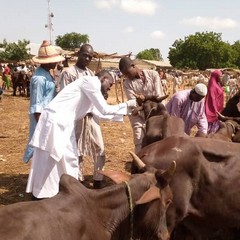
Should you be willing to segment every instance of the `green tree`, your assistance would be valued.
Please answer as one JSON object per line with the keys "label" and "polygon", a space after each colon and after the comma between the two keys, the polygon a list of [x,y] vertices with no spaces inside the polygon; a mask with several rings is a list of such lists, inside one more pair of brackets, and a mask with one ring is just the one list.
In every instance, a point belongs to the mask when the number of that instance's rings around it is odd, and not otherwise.
{"label": "green tree", "polygon": [[162,61],[163,59],[159,49],[156,49],[152,48],[150,49],[146,49],[138,53],[136,56],[137,59],[141,59],[152,60]]}
{"label": "green tree", "polygon": [[0,61],[24,61],[29,59],[29,54],[30,48],[27,48],[27,46],[30,42],[30,41],[23,39],[25,40],[18,40],[18,42],[8,43],[4,38],[2,45],[1,43],[1,47],[5,50],[4,51],[0,52]]}
{"label": "green tree", "polygon": [[89,36],[85,34],[75,33],[77,32],[70,32],[72,33],[68,33],[62,36],[61,35],[57,36],[55,41],[57,45],[64,49],[72,49],[79,48],[81,45],[89,42]]}
{"label": "green tree", "polygon": [[240,67],[240,42],[239,40],[235,42],[232,46],[233,50],[235,54],[235,64],[239,69]]}
{"label": "green tree", "polygon": [[203,70],[208,68],[212,68],[235,67],[235,54],[233,49],[229,43],[222,41],[221,37],[221,33],[209,32],[205,32],[199,33],[198,31],[195,35],[191,35],[187,36],[184,40],[176,40],[170,49],[168,58],[169,58],[171,65],[177,68],[185,68],[198,69]]}

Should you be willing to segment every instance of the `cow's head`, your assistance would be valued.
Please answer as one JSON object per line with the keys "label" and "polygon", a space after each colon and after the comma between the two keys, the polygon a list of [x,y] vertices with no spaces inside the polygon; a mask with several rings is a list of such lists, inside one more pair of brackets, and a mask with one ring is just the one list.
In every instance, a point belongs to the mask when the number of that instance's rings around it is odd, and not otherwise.
{"label": "cow's head", "polygon": [[228,116],[223,115],[222,113],[216,112],[218,116],[218,119],[224,122],[228,120],[231,120],[236,122],[240,124],[240,117]]}
{"label": "cow's head", "polygon": [[239,117],[240,119],[240,89],[233,97],[228,100],[225,107],[221,113],[226,116],[233,117]]}
{"label": "cow's head", "polygon": [[141,114],[140,112],[142,111],[144,115],[145,120],[153,116],[161,115],[165,115],[168,114],[168,113],[165,107],[162,103],[162,101],[166,99],[168,96],[169,95],[162,96],[164,97],[152,96],[147,96],[139,95],[135,94],[136,98],[137,101],[139,106],[135,108],[133,112],[131,113],[134,115]]}
{"label": "cow's head", "polygon": [[233,142],[240,142],[240,117],[233,117],[225,116],[218,112],[217,111],[218,117],[222,123],[220,125],[220,130],[219,128],[218,132],[222,130],[222,129],[226,129],[229,128],[231,133],[229,137]]}
{"label": "cow's head", "polygon": [[[142,219],[138,227],[141,229],[147,224],[150,225],[149,229],[156,234],[149,237],[147,233],[142,231],[140,236],[136,236],[141,239],[170,239],[169,233],[167,228],[166,213],[167,210],[172,201],[173,197],[172,192],[169,186],[169,182],[170,182],[176,169],[176,163],[177,162],[173,161],[171,166],[167,170],[163,171],[164,170],[155,169],[154,167],[146,166],[139,157],[135,154],[131,152],[133,160],[143,174],[147,175],[154,174],[153,182],[153,186],[151,186],[147,192],[135,203],[140,205],[136,208],[140,210],[137,212],[135,217],[138,219]],[[146,204],[143,209],[142,204]],[[154,201],[154,199],[158,199]]]}
{"label": "cow's head", "polygon": [[140,239],[145,240],[149,239],[168,240],[170,237],[167,227],[166,218],[166,211],[173,198],[172,192],[169,186],[169,183],[172,178],[176,168],[176,164],[175,162],[166,170],[154,169],[156,168],[146,166],[135,154],[131,152],[134,162],[140,167],[142,174],[138,174],[128,175],[124,173],[120,174],[114,171],[101,171],[102,174],[110,178],[117,183],[126,182],[126,190],[129,200],[129,208],[132,215],[129,217],[132,225],[132,235],[133,239]]}

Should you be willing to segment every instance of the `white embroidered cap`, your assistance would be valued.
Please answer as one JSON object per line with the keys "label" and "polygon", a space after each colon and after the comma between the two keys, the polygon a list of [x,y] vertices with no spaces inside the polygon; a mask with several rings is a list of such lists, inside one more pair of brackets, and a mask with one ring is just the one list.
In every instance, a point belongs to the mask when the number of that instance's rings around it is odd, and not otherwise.
{"label": "white embroidered cap", "polygon": [[205,84],[201,83],[200,83],[196,85],[194,89],[197,94],[201,96],[206,96],[207,94],[207,86]]}

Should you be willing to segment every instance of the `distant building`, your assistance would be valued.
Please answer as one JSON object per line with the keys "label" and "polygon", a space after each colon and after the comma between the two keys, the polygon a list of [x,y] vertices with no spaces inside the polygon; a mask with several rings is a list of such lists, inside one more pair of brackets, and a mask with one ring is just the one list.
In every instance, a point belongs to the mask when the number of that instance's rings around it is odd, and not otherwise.
{"label": "distant building", "polygon": [[142,59],[135,59],[134,61],[136,65],[138,65],[139,68],[146,69],[151,69],[156,70],[158,68],[167,69],[171,69],[173,68],[171,64],[169,62],[165,61],[146,60]]}
{"label": "distant building", "polygon": [[[118,68],[119,64],[120,58],[108,58],[104,59],[93,59],[88,67],[92,70],[96,72],[100,70],[100,69],[113,68]],[[139,59],[135,59],[134,61],[136,65],[140,68],[145,69],[152,69],[156,70],[157,68],[168,69],[173,69],[172,65],[168,62],[162,61],[156,61]]]}

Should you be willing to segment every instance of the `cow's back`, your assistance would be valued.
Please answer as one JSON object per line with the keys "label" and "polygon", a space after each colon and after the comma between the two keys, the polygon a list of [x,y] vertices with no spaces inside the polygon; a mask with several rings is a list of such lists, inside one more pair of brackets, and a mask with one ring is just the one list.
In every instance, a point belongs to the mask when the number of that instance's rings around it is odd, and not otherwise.
{"label": "cow's back", "polygon": [[195,221],[202,226],[216,228],[221,227],[235,227],[240,225],[240,208],[239,204],[240,200],[240,194],[239,190],[240,184],[239,174],[240,170],[240,148],[238,143],[229,143],[218,140],[201,138],[181,137],[170,137],[161,141],[152,144],[142,149],[139,154],[140,158],[146,163],[162,169],[167,168],[172,160],[176,161],[177,167],[176,172],[170,184],[174,195],[173,202],[168,211],[168,223],[171,231],[177,224],[183,221],[191,223]]}

